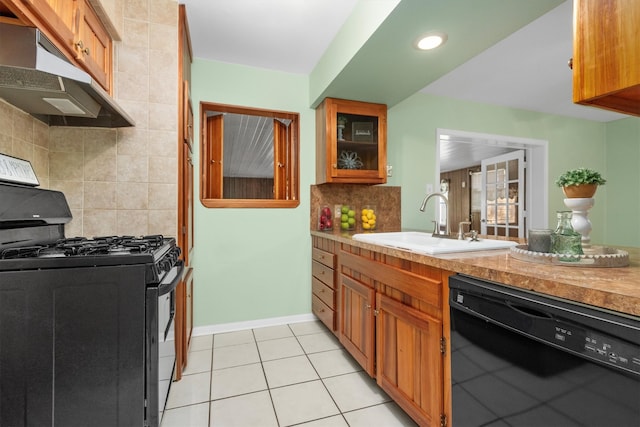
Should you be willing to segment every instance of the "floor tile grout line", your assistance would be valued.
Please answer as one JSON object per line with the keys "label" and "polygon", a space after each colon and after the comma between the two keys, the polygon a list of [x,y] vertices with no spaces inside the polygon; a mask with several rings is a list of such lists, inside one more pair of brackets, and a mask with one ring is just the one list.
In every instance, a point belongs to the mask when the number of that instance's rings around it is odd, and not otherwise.
{"label": "floor tile grout line", "polygon": [[267,387],[266,391],[267,391],[276,422],[279,427],[281,426],[278,416],[273,398],[264,366],[262,355],[260,352],[260,349],[257,342],[254,329],[252,329],[252,334],[256,343],[256,348],[258,355],[259,360],[266,387]]}

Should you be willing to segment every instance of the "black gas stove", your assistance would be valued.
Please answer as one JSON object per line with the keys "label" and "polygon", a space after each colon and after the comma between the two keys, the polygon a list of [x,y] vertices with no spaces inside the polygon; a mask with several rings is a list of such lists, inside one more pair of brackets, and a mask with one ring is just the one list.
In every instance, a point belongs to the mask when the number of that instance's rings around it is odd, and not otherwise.
{"label": "black gas stove", "polygon": [[174,238],[167,238],[161,235],[147,235],[145,236],[105,236],[89,238],[85,237],[62,238],[50,243],[8,247],[0,250],[0,271],[25,270],[29,269],[82,267],[142,264],[147,265],[146,284],[158,284],[162,278],[178,261],[180,253]]}
{"label": "black gas stove", "polygon": [[0,425],[26,425],[159,426],[172,380],[175,361],[175,289],[181,279],[184,267],[175,238],[157,235],[81,237],[65,237],[65,226],[72,218],[65,196],[59,192],[0,182],[0,338],[0,367]]}

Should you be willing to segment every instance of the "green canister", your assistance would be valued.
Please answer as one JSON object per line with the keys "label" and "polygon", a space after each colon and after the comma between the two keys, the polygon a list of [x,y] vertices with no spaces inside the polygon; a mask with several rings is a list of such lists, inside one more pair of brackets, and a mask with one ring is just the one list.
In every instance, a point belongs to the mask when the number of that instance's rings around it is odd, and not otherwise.
{"label": "green canister", "polygon": [[[557,218],[558,222],[555,230],[551,236],[551,253],[566,255],[582,255],[583,253],[581,239],[582,241],[582,235],[574,230],[571,223],[572,213],[571,211],[557,211]],[[579,261],[580,257],[569,257],[561,257],[560,260],[565,261]]]}

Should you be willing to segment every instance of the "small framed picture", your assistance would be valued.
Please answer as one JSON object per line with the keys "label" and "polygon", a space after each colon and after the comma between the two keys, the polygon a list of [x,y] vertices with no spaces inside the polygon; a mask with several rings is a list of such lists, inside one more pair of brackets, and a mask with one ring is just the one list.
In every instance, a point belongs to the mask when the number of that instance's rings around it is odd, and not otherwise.
{"label": "small framed picture", "polygon": [[29,161],[2,154],[0,154],[0,181],[7,182],[24,184],[32,186],[38,186],[39,182],[36,176],[32,166]]}
{"label": "small framed picture", "polygon": [[374,142],[374,135],[373,122],[353,122],[352,127],[352,140],[360,142]]}

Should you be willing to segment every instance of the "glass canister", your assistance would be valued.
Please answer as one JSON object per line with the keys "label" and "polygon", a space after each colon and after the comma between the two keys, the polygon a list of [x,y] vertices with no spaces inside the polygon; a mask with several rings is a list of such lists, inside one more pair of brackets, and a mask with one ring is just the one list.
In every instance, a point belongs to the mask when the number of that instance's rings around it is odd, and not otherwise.
{"label": "glass canister", "polygon": [[[571,225],[572,211],[557,211],[557,218],[558,222],[555,230],[551,236],[551,253],[567,255],[582,255],[583,253],[581,240],[582,238],[581,234],[575,231]],[[576,261],[580,258],[574,257],[564,257],[560,260],[567,261]]]}
{"label": "glass canister", "polygon": [[323,231],[329,231],[333,230],[333,219],[332,212],[330,207],[325,205],[319,208],[318,219],[318,230]]}
{"label": "glass canister", "polygon": [[376,209],[375,205],[363,205],[361,209],[361,220],[360,224],[363,231],[371,231],[376,229],[377,225]]}
{"label": "glass canister", "polygon": [[546,229],[529,229],[528,240],[528,250],[533,252],[546,253],[550,252],[551,248],[551,236],[554,230]]}
{"label": "glass canister", "polygon": [[346,231],[354,230],[356,227],[356,214],[355,209],[351,206],[346,204],[342,204],[340,210],[340,226],[341,230]]}

